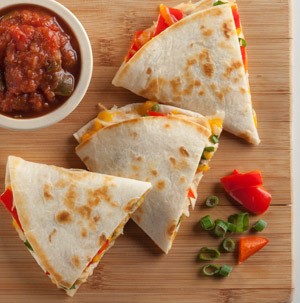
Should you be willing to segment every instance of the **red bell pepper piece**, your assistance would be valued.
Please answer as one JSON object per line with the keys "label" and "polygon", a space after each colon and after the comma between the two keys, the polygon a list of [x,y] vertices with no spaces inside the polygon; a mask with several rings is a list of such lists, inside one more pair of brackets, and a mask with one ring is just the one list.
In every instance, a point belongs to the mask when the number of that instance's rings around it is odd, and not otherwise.
{"label": "red bell pepper piece", "polygon": [[239,173],[236,169],[232,174],[221,178],[221,182],[224,188],[227,192],[229,192],[243,188],[247,187],[258,186],[262,186],[263,183],[261,173],[260,171],[254,171],[243,174]]}
{"label": "red bell pepper piece", "polygon": [[150,116],[166,116],[166,114],[158,112],[153,111],[149,111],[146,113]]}
{"label": "red bell pepper piece", "polygon": [[240,16],[237,8],[237,5],[232,5],[231,7],[234,20],[236,28],[237,29],[239,29],[241,26],[240,20]]}
{"label": "red bell pepper piece", "polygon": [[258,251],[268,244],[269,240],[263,237],[251,236],[247,237],[244,237],[239,240],[239,249],[238,264],[240,264]]}
{"label": "red bell pepper piece", "polygon": [[191,188],[190,188],[188,192],[188,197],[191,198],[195,199],[196,198]]}
{"label": "red bell pepper piece", "polygon": [[5,207],[11,214],[12,216],[15,220],[19,226],[22,230],[23,231],[21,223],[20,223],[16,208],[14,207],[13,206],[13,194],[11,189],[6,189],[6,191],[0,196],[0,200]]}
{"label": "red bell pepper piece", "polygon": [[88,264],[87,267],[88,267],[93,263],[95,258],[99,255],[107,248],[109,244],[109,240],[106,240],[105,242],[93,258]]}
{"label": "red bell pepper piece", "polygon": [[167,23],[165,22],[164,18],[160,15],[159,15],[156,28],[155,33],[154,31],[154,36],[156,36],[166,29],[167,28],[169,27]]}
{"label": "red bell pepper piece", "polygon": [[247,72],[248,68],[248,62],[246,48],[245,46],[241,46],[240,49],[241,49],[241,53],[244,66],[244,67]]}
{"label": "red bell pepper piece", "polygon": [[248,210],[253,213],[257,215],[259,215],[265,212],[268,208],[270,204],[271,200],[271,195],[264,189],[260,187],[245,187],[247,188],[243,188],[233,191],[229,192],[229,195],[234,199],[241,204]]}

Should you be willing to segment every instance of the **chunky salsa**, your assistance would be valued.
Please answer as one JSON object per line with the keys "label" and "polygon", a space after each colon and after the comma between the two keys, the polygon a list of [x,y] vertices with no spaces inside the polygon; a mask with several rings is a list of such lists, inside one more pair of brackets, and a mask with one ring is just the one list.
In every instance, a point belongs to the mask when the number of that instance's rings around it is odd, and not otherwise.
{"label": "chunky salsa", "polygon": [[72,32],[64,22],[52,12],[34,5],[24,5],[20,6],[15,6],[0,13],[0,114],[6,115],[17,118],[19,117],[24,118],[43,115],[53,110],[62,104],[71,95],[78,80],[80,69],[80,56],[78,44]]}

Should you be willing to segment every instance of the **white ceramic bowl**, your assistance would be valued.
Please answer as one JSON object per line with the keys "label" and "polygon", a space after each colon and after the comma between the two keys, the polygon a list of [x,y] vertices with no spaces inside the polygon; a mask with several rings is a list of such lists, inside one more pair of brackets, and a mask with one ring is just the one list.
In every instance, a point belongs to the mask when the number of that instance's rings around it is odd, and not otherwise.
{"label": "white ceramic bowl", "polygon": [[93,67],[93,58],[91,45],[87,34],[81,23],[72,12],[71,12],[65,7],[59,3],[53,0],[0,0],[0,10],[1,10],[14,5],[23,4],[36,5],[47,9],[53,12],[64,20],[68,24],[75,36],[79,44],[81,59],[81,67],[79,80],[72,95],[60,106],[55,110],[42,116],[34,118],[18,119],[11,118],[0,114],[0,127],[18,130],[34,130],[52,125],[60,121],[69,115],[79,104],[83,98],[88,88],[91,79]]}

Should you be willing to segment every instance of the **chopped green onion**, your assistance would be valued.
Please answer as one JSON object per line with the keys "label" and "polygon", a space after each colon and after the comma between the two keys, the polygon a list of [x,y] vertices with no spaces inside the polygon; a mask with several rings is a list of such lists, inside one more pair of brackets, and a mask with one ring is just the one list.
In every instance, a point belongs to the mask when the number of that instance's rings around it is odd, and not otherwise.
{"label": "chopped green onion", "polygon": [[227,222],[226,222],[222,220],[218,219],[215,221],[214,234],[218,237],[224,237],[228,229],[228,227]]}
{"label": "chopped green onion", "polygon": [[220,5],[225,4],[228,2],[217,1],[213,3],[213,6],[217,6]]}
{"label": "chopped green onion", "polygon": [[242,38],[239,38],[239,40],[240,46],[245,47],[247,46],[246,40]]}
{"label": "chopped green onion", "polygon": [[227,252],[233,252],[235,248],[235,242],[230,238],[225,238],[222,243],[222,248]]}
{"label": "chopped green onion", "polygon": [[249,214],[247,213],[239,213],[241,214],[236,214],[232,215],[228,218],[228,222],[233,224],[236,225],[236,229],[235,232],[240,233],[247,231],[249,227]]}
{"label": "chopped green onion", "polygon": [[261,219],[255,223],[252,227],[255,231],[261,232],[262,231],[266,228],[267,224],[267,222]]}
{"label": "chopped green onion", "polygon": [[156,104],[151,107],[151,111],[157,112],[161,109],[160,108],[159,104]]}
{"label": "chopped green onion", "polygon": [[217,144],[219,141],[219,139],[217,135],[213,135],[209,138],[210,142],[211,142],[215,144]]}
{"label": "chopped green onion", "polygon": [[206,216],[200,219],[200,222],[199,222],[202,228],[207,231],[214,229],[215,225],[215,223],[214,223],[209,215]]}
{"label": "chopped green onion", "polygon": [[31,245],[27,239],[26,241],[24,241],[25,246],[30,250],[33,251],[33,249]]}
{"label": "chopped green onion", "polygon": [[209,196],[205,201],[205,205],[210,208],[212,208],[218,205],[219,203],[219,198],[216,196]]}
{"label": "chopped green onion", "polygon": [[230,232],[236,232],[236,225],[232,223],[228,222],[227,223],[227,227],[228,227],[227,231]]}
{"label": "chopped green onion", "polygon": [[202,247],[199,253],[199,259],[203,261],[210,261],[216,259],[221,255],[219,251],[217,249],[206,247]]}
{"label": "chopped green onion", "polygon": [[76,287],[75,283],[68,289],[71,290],[76,288]]}
{"label": "chopped green onion", "polygon": [[231,274],[232,268],[232,267],[228,265],[222,265],[220,269],[219,270],[218,274],[223,277],[225,277],[229,276],[230,272]]}
{"label": "chopped green onion", "polygon": [[205,147],[204,150],[206,152],[212,152],[216,149],[212,146],[208,146],[210,147]]}
{"label": "chopped green onion", "polygon": [[204,266],[203,265],[202,270],[201,268],[203,274],[207,276],[212,276],[218,273],[220,268],[220,267],[214,264],[209,264]]}

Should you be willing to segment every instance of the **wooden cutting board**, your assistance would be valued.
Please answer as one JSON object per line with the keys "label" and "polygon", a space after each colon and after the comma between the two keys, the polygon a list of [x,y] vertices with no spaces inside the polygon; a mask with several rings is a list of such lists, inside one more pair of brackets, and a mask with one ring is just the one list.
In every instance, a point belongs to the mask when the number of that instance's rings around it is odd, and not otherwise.
{"label": "wooden cutting board", "polygon": [[[119,238],[113,248],[106,254],[90,279],[80,289],[74,298],[70,299],[53,285],[40,269],[24,246],[11,226],[11,219],[2,206],[0,210],[0,302],[115,302],[192,302],[261,303],[290,302],[293,288],[291,215],[292,211],[291,188],[291,94],[290,51],[291,47],[290,6],[289,0],[239,0],[240,12],[248,45],[250,80],[254,106],[259,117],[259,130],[262,142],[258,147],[253,147],[226,133],[222,135],[220,147],[211,164],[212,168],[205,176],[199,188],[199,200],[195,210],[182,226],[169,255],[163,255],[152,242],[132,221],[125,227],[125,235]],[[4,189],[5,166],[8,155],[16,155],[28,160],[72,168],[84,167],[73,151],[77,143],[71,136],[77,129],[96,115],[99,100],[108,108],[114,104],[120,105],[143,100],[129,92],[112,86],[111,81],[127,50],[134,31],[148,27],[156,17],[159,0],[138,1],[134,0],[78,0],[61,0],[60,2],[74,12],[82,22],[90,37],[94,54],[94,74],[88,93],[79,107],[65,120],[49,128],[31,132],[16,132],[0,129],[0,191]],[[226,199],[220,186],[219,179],[236,168],[243,171],[261,169],[266,187],[273,195],[272,205],[266,214],[262,216],[269,223],[262,235],[270,239],[270,243],[261,251],[241,265],[236,265],[236,257],[231,254],[224,254],[218,262],[233,265],[233,271],[230,277],[216,280],[199,275],[201,264],[195,260],[197,253],[202,246],[217,246],[220,241],[197,229],[197,221],[208,213],[214,218],[226,219],[228,215],[241,210]],[[201,207],[205,197],[213,193],[221,196],[221,205],[211,211]],[[165,1],[170,6],[179,2]],[[251,223],[256,221],[259,217],[251,217]]]}

